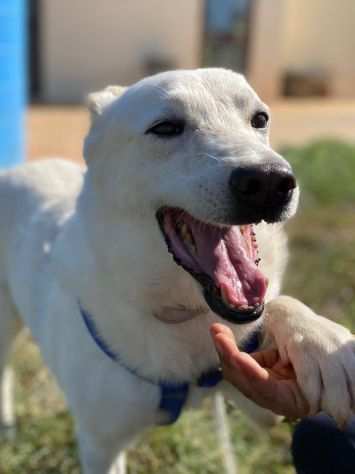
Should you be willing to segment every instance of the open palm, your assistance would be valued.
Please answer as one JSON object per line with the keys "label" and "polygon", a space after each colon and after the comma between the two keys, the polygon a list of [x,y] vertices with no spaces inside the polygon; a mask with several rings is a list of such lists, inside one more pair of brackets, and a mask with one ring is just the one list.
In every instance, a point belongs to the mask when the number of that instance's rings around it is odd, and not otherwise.
{"label": "open palm", "polygon": [[260,406],[270,410],[277,414],[293,419],[309,415],[309,407],[298,385],[294,371],[291,365],[286,366],[281,362],[277,349],[264,350],[250,354],[240,351],[237,346],[232,331],[226,326],[216,323],[211,326],[211,334],[221,361],[224,378],[250,399]]}

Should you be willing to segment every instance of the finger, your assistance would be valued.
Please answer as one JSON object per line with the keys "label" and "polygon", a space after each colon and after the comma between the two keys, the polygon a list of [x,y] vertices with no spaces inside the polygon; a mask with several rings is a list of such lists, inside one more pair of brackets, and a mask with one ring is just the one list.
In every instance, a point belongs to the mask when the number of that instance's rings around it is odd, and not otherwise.
{"label": "finger", "polygon": [[248,354],[243,352],[240,352],[236,345],[228,337],[220,333],[215,336],[214,340],[215,342],[222,360],[222,364],[242,370],[245,376],[249,377],[251,381],[254,379],[267,380],[269,377],[269,372],[259,365],[259,363]]}
{"label": "finger", "polygon": [[[260,365],[266,368],[270,368],[274,366],[280,359],[277,349],[267,349],[269,350],[260,351],[250,354]],[[229,327],[219,323],[215,323],[210,328],[213,339],[218,335],[225,337],[229,339],[235,343],[235,349],[239,350],[235,342],[235,338],[233,332]]]}
{"label": "finger", "polygon": [[281,378],[285,379],[289,379],[296,380],[296,374],[294,368],[290,362],[286,362],[280,359],[278,361],[272,369],[274,373],[278,374]]}
{"label": "finger", "polygon": [[[222,359],[223,357],[226,364],[233,364],[233,357],[242,357],[245,363],[251,364],[250,358],[243,358],[246,356],[238,356],[237,353],[240,352],[235,342],[233,333],[229,328],[221,324],[217,324],[210,330],[216,346],[217,351]],[[268,369],[272,369],[275,378],[282,379],[295,379],[296,377],[292,366],[281,361],[277,349],[267,349],[267,350],[256,352],[249,355],[262,367]],[[221,337],[223,341],[226,340],[226,345],[219,343]],[[249,376],[255,376],[252,371]],[[244,370],[248,370],[248,367],[244,367]],[[255,365],[251,368],[255,369]]]}
{"label": "finger", "polygon": [[235,341],[235,337],[231,329],[227,326],[220,323],[213,323],[210,328],[210,332],[212,336],[213,337],[218,334],[222,334],[231,339]]}
{"label": "finger", "polygon": [[221,324],[215,324],[211,326],[210,331],[211,335],[217,351],[220,357],[224,359],[226,363],[230,363],[229,360],[233,355],[234,351],[238,352],[239,350],[236,344],[232,331],[227,327]]}
{"label": "finger", "polygon": [[293,419],[306,415],[309,411],[309,406],[294,380],[287,382],[278,379],[270,374],[266,369],[259,365],[258,360],[263,361],[272,365],[273,361],[277,360],[278,355],[277,351],[271,350],[259,355],[254,358],[249,354],[239,351],[231,332],[222,330],[218,327],[211,331],[216,347],[221,359],[224,377],[229,382],[248,398],[259,405],[276,413]]}
{"label": "finger", "polygon": [[233,387],[243,394],[246,397],[264,408],[271,408],[265,406],[263,398],[261,392],[257,392],[247,376],[245,376],[242,370],[237,370],[233,367],[227,366],[223,366],[223,375],[225,380],[233,385]]}
{"label": "finger", "polygon": [[[277,354],[274,350],[261,353],[254,358],[255,354],[251,355],[240,351],[233,341],[223,334],[219,333],[213,337],[223,366],[227,366],[232,368],[235,370],[243,370],[244,375],[248,377],[250,383],[257,381],[264,382],[269,379],[270,375],[266,368],[272,368],[274,361],[277,360]],[[282,373],[280,370],[279,373],[274,375],[275,380],[276,378],[282,379]],[[291,378],[288,372],[286,378]]]}
{"label": "finger", "polygon": [[309,408],[307,403],[297,385],[295,381],[288,381],[278,380],[263,368],[258,368],[256,361],[251,358],[248,354],[239,353],[240,356],[235,357],[233,365],[223,365],[223,371],[225,379],[229,382],[248,398],[259,405],[276,413],[294,419],[308,414]]}
{"label": "finger", "polygon": [[266,350],[252,353],[249,355],[254,358],[259,364],[260,365],[266,368],[271,368],[275,366],[280,360],[279,354],[277,350],[278,349],[270,349]]}
{"label": "finger", "polygon": [[[269,402],[265,403],[265,399],[272,399],[272,397],[264,394],[270,390],[267,383],[269,377],[267,371],[261,368],[262,372],[259,372],[259,367],[256,361],[246,353],[242,353],[232,345],[230,340],[219,333],[216,337],[216,342],[221,348],[221,359],[224,378],[228,381],[242,393],[256,403],[268,409],[272,409]],[[233,354],[226,356],[230,352]]]}
{"label": "finger", "polygon": [[234,341],[227,336],[221,333],[217,333],[217,334],[213,336],[213,340],[218,353],[220,358],[223,363],[229,365],[233,365],[233,359],[239,352],[238,348]]}
{"label": "finger", "polygon": [[[278,352],[276,349],[269,349],[271,350],[260,351],[250,354],[259,364],[265,367],[271,367],[276,364],[279,359]],[[235,342],[235,338],[233,333],[230,328],[220,323],[216,323],[211,326],[210,331],[214,340],[217,335],[221,337],[225,337],[229,339],[235,343],[235,349],[239,350]]]}

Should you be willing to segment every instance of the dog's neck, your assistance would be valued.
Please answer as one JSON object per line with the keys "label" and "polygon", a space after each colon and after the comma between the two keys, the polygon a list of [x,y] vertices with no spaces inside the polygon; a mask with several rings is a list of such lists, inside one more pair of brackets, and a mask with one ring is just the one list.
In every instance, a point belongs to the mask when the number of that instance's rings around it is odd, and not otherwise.
{"label": "dog's neck", "polygon": [[[186,272],[176,266],[166,248],[157,223],[152,219],[144,219],[134,227],[123,218],[117,223],[102,214],[103,210],[90,204],[92,196],[87,200],[85,194],[80,196],[76,210],[66,224],[55,245],[53,257],[61,283],[72,296],[74,302],[80,301],[94,317],[98,328],[111,348],[118,352],[131,366],[139,368],[147,377],[163,376],[170,380],[179,381],[197,377],[218,362],[209,333],[209,326],[216,318],[204,305],[199,287]],[[182,303],[191,313],[181,312],[184,322],[180,324],[166,324],[163,307],[178,308]],[[169,313],[166,318],[175,319],[177,314]],[[140,232],[139,224],[144,226],[144,232]]]}
{"label": "dog's neck", "polygon": [[[182,269],[177,266],[168,252],[152,210],[150,214],[143,209],[141,213],[130,213],[128,209],[107,208],[98,199],[88,180],[78,201],[77,208],[57,242],[55,260],[62,282],[75,301],[80,301],[94,317],[100,331],[112,348],[121,354],[130,365],[139,368],[148,376],[164,376],[170,380],[183,380],[188,376],[192,378],[214,366],[217,361],[209,333],[210,324],[220,319],[207,308],[198,284]],[[176,323],[176,312],[164,315],[164,308],[177,308],[181,305],[190,310],[187,314],[182,312],[184,322],[180,324],[170,324],[164,318]],[[240,341],[253,329],[252,325],[231,327]],[[265,242],[268,249],[271,243]],[[199,357],[203,352],[204,358]]]}

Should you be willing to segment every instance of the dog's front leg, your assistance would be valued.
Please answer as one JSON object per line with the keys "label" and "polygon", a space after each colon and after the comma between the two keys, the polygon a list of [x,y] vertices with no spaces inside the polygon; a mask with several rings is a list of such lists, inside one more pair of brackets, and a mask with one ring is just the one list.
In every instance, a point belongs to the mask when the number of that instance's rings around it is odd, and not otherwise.
{"label": "dog's front leg", "polygon": [[126,474],[126,453],[123,451],[121,451],[113,463],[109,471],[109,474]]}
{"label": "dog's front leg", "polygon": [[339,425],[343,425],[351,416],[355,407],[355,340],[349,330],[336,323],[316,314],[302,303],[288,296],[280,296],[266,305],[264,326],[266,338],[270,338],[276,346],[283,362],[292,364],[300,387],[310,406],[310,414],[314,414],[322,410],[334,418]]}
{"label": "dog's front leg", "polygon": [[[125,452],[122,450],[117,450],[117,443],[111,444],[109,439],[99,439],[96,437],[91,436],[86,433],[79,433],[78,436],[80,457],[83,474],[126,474],[126,463]],[[122,443],[122,447],[127,444]]]}

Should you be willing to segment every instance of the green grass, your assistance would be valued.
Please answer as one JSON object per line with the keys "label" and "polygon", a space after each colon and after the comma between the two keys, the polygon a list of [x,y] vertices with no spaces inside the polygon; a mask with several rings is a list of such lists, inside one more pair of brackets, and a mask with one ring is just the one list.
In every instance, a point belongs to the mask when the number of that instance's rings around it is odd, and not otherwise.
{"label": "green grass", "polygon": [[303,202],[316,212],[318,206],[323,209],[329,206],[344,206],[350,208],[354,205],[355,199],[355,188],[354,184],[355,168],[355,146],[334,140],[325,140],[316,142],[302,148],[290,148],[283,150],[283,154],[291,162],[298,177],[302,185],[303,195]]}
{"label": "green grass", "polygon": [[[301,148],[284,150],[284,155],[292,162],[302,187],[302,199],[299,214],[287,225],[290,237],[291,255],[284,292],[299,298],[319,312],[346,324],[355,331],[355,146],[333,141],[324,141]],[[75,474],[79,472],[72,422],[66,411],[62,398],[56,390],[52,379],[42,367],[37,349],[29,342],[21,340],[18,345],[14,358],[17,374],[16,400],[18,419],[18,431],[15,441],[1,441],[0,446],[0,474]],[[154,429],[146,433],[135,448],[129,451],[129,474],[222,474],[222,467],[210,406],[206,404],[202,410],[185,414],[177,424],[171,427]],[[289,449],[292,428],[285,423],[272,429],[269,433],[255,431],[243,416],[234,409],[229,409],[232,429],[232,435],[241,474],[289,474],[293,472]]]}
{"label": "green grass", "polygon": [[355,331],[355,158],[355,146],[331,140],[315,143],[301,149],[284,150],[284,154],[292,164],[299,179],[302,191],[300,206],[297,217],[290,221],[288,228],[290,239],[291,255],[286,280],[285,291],[298,297],[319,312],[347,325]]}

